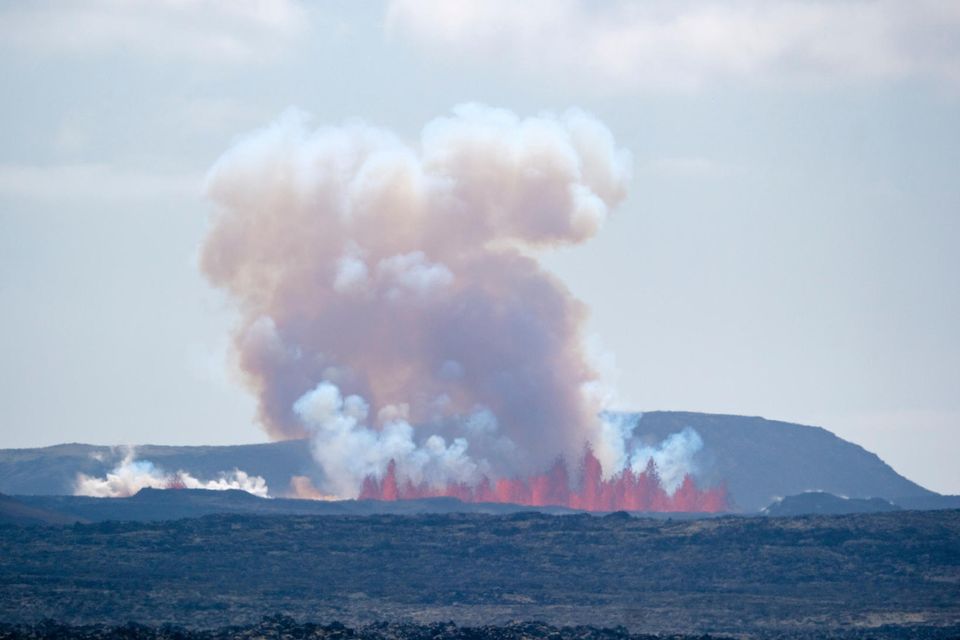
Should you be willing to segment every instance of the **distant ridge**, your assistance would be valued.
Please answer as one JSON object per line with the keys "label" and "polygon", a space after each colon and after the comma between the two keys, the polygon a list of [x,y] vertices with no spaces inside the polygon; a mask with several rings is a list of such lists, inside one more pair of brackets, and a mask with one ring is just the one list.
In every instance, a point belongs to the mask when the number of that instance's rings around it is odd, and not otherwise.
{"label": "distant ridge", "polygon": [[[147,460],[169,471],[185,470],[198,477],[213,478],[222,472],[237,468],[265,478],[270,488],[281,494],[288,490],[291,476],[309,474],[315,470],[315,464],[306,443],[302,439],[269,443],[238,445],[168,446],[162,445],[139,445],[135,447],[137,458]],[[74,443],[39,448],[19,449],[0,449],[0,492],[12,495],[68,495],[73,493],[77,473],[103,477],[124,455],[126,448]]]}
{"label": "distant ridge", "polygon": [[[739,511],[758,512],[781,497],[814,490],[856,498],[883,498],[906,508],[947,508],[960,506],[960,499],[936,494],[901,476],[875,454],[824,429],[755,417],[655,410],[644,414],[622,412],[613,414],[636,425],[635,433],[656,442],[689,426],[697,430],[705,444],[700,456],[701,477],[708,483],[725,483]],[[214,478],[220,473],[236,468],[265,479],[273,496],[288,495],[291,476],[304,475],[316,477],[320,474],[304,441],[295,440],[260,444],[223,446],[166,446],[146,445],[137,447],[137,455],[169,471],[184,470],[200,478]],[[123,455],[121,449],[83,444],[66,444],[43,448],[0,450],[0,491],[14,495],[71,495],[77,473],[103,477]]]}

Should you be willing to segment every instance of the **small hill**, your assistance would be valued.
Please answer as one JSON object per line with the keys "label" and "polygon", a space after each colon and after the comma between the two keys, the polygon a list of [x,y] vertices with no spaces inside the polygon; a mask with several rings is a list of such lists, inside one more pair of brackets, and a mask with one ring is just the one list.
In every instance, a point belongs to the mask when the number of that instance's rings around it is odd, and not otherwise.
{"label": "small hill", "polygon": [[867,499],[842,497],[824,492],[808,492],[801,494],[786,497],[768,506],[763,513],[769,516],[780,517],[807,515],[837,515],[867,513],[878,513],[902,510],[899,506],[881,498],[871,498]]}

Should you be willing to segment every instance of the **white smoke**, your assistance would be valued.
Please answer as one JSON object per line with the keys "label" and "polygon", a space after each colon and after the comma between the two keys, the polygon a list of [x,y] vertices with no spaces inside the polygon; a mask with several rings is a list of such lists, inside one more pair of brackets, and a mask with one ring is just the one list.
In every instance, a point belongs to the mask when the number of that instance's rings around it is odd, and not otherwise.
{"label": "white smoke", "polygon": [[[404,410],[390,407],[381,411],[381,429],[370,428],[367,424],[369,408],[366,402],[356,394],[343,398],[338,387],[328,382],[323,382],[295,402],[294,409],[311,431],[312,450],[326,477],[325,489],[340,497],[357,497],[364,479],[368,477],[382,478],[390,462],[395,462],[399,476],[414,483],[440,487],[452,482],[474,484],[490,471],[487,461],[477,463],[467,455],[468,441],[463,437],[456,437],[448,444],[443,435],[431,434],[419,443],[415,441],[415,428],[402,417]],[[464,421],[468,429],[474,429],[479,437],[486,436],[480,430],[495,431],[487,412],[479,411]]]}
{"label": "white smoke", "polygon": [[[305,477],[294,488],[295,494],[302,497],[329,499],[333,497],[354,498],[359,495],[364,479],[370,477],[382,479],[391,461],[397,464],[397,476],[416,485],[425,484],[438,489],[452,483],[474,484],[491,474],[492,465],[486,457],[472,458],[468,452],[471,442],[485,444],[487,449],[507,458],[513,449],[513,443],[498,435],[496,419],[488,410],[480,409],[457,420],[455,425],[469,437],[455,437],[449,444],[442,435],[431,434],[418,441],[415,427],[407,420],[405,407],[384,407],[378,417],[379,429],[369,426],[369,405],[356,394],[344,398],[337,386],[324,381],[297,400],[293,409],[309,429],[313,454],[325,473],[324,493],[307,484]],[[704,446],[700,436],[691,426],[669,435],[657,444],[646,444],[637,440],[635,430],[639,423],[635,415],[605,413],[602,418],[602,432],[594,447],[594,453],[603,466],[605,479],[610,479],[627,468],[638,474],[644,472],[652,462],[666,493],[673,495],[687,475],[696,475],[699,471],[697,456]]]}
{"label": "white smoke", "polygon": [[697,476],[701,470],[698,463],[698,453],[704,448],[702,438],[696,430],[689,426],[669,435],[660,442],[650,443],[637,430],[642,423],[636,414],[613,413],[605,412],[601,415],[602,435],[594,446],[594,454],[601,463],[605,479],[609,479],[628,467],[635,473],[643,473],[652,462],[658,474],[662,486],[668,494],[673,494],[687,475]]}
{"label": "white smoke", "polygon": [[660,477],[661,484],[668,494],[673,494],[687,475],[696,475],[698,471],[696,455],[703,447],[703,442],[698,432],[689,426],[678,432],[672,434],[654,446],[637,446],[629,454],[629,465],[636,474],[645,470],[650,462],[652,461]]}
{"label": "white smoke", "polygon": [[167,489],[177,488],[217,490],[239,489],[260,497],[269,497],[268,486],[261,476],[252,476],[238,469],[220,474],[218,478],[210,480],[201,480],[182,470],[172,473],[165,472],[147,460],[136,460],[135,451],[132,447],[117,465],[103,477],[94,477],[78,472],[74,487],[74,495],[97,497],[130,497],[145,488]]}

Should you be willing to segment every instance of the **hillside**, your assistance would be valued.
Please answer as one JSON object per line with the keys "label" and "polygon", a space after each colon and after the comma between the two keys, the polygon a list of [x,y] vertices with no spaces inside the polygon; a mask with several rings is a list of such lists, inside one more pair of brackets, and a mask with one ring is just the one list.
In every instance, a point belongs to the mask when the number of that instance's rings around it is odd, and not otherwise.
{"label": "hillside", "polygon": [[639,421],[636,431],[662,438],[687,426],[697,430],[704,442],[703,463],[708,476],[725,482],[737,506],[746,511],[760,510],[781,497],[811,491],[822,491],[854,498],[883,497],[905,508],[914,508],[914,500],[937,495],[900,475],[875,454],[822,428],[752,417],[682,412],[658,412],[637,415]]}
{"label": "hillside", "polygon": [[[302,441],[284,441],[261,444],[217,446],[179,446],[141,445],[136,447],[137,457],[150,461],[167,470],[185,470],[198,477],[211,478],[221,472],[239,468],[251,474],[264,477],[270,487],[286,491],[291,476],[309,473],[315,465],[308,449]],[[66,495],[72,493],[77,472],[93,476],[103,476],[124,456],[124,448],[72,443],[40,448],[20,449],[0,449],[0,492],[15,495]]]}
{"label": "hillside", "polygon": [[[705,444],[699,460],[704,478],[713,483],[725,482],[737,509],[750,513],[764,508],[781,497],[811,491],[822,491],[854,498],[880,497],[906,508],[945,508],[957,505],[903,477],[874,454],[823,429],[754,417],[659,411],[642,414],[619,414],[637,423],[635,433],[656,441],[689,426],[697,430]],[[182,469],[200,478],[211,478],[222,472],[237,468],[265,478],[273,496],[287,496],[292,475],[319,475],[305,443],[299,440],[252,445],[187,447],[146,445],[137,448],[137,456],[170,471]],[[11,494],[71,494],[77,472],[102,477],[124,455],[118,450],[102,446],[68,444],[44,448],[0,450],[0,492]]]}

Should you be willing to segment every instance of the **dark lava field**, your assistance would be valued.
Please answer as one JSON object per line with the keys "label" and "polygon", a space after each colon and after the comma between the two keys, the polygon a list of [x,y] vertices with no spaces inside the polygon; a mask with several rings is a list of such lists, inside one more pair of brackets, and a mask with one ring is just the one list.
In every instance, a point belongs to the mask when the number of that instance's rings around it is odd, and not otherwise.
{"label": "dark lava field", "polygon": [[[499,626],[461,627],[451,623],[414,624],[376,623],[357,628],[350,628],[338,623],[323,625],[311,623],[298,623],[289,617],[269,616],[255,624],[206,630],[191,630],[170,626],[150,627],[134,624],[115,626],[92,625],[83,627],[74,627],[48,622],[35,625],[18,627],[0,624],[0,640],[44,639],[104,640],[118,638],[129,640],[253,640],[280,639],[349,640],[529,640],[533,638],[543,638],[553,640],[662,640],[664,636],[644,634],[632,634],[622,628],[570,627],[557,627],[537,622],[515,623]],[[712,636],[669,636],[678,640],[692,639],[711,640]]]}
{"label": "dark lava field", "polygon": [[[625,638],[630,634],[702,634],[763,637],[936,638],[960,637],[960,510],[779,518],[735,517],[681,521],[611,516],[520,514],[501,516],[466,514],[403,516],[271,516],[221,515],[155,523],[104,523],[43,527],[0,526],[0,638],[98,637],[431,638]],[[543,621],[525,631],[512,621]],[[67,625],[109,625],[65,628],[44,619]]]}

